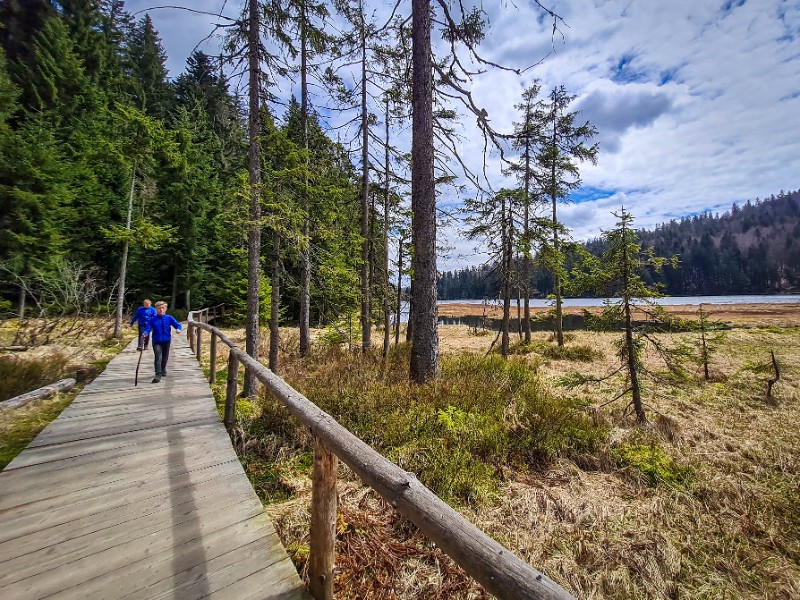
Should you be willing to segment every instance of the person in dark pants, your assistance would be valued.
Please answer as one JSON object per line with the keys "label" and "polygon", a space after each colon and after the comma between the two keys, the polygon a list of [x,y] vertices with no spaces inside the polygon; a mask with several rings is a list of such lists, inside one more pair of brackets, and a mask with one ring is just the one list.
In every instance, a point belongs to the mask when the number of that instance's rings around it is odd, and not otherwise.
{"label": "person in dark pants", "polygon": [[182,328],[180,324],[175,318],[170,315],[166,314],[167,305],[166,302],[160,301],[155,303],[156,316],[149,323],[144,334],[146,337],[152,335],[152,342],[155,358],[155,376],[151,383],[157,383],[167,374],[166,367],[168,361],[172,328],[176,328],[176,334],[179,334]]}
{"label": "person in dark pants", "polygon": [[136,322],[138,326],[138,343],[137,350],[143,350],[147,348],[148,340],[149,338],[142,336],[145,330],[149,321],[156,316],[156,310],[151,305],[151,299],[144,299],[141,307],[139,307],[129,322],[132,327]]}

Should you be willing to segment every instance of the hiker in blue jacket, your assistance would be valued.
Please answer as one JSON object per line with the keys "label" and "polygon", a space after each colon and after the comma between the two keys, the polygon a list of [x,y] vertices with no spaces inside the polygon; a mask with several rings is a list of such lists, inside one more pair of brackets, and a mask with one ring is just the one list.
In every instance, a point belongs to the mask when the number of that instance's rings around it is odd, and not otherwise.
{"label": "hiker in blue jacket", "polygon": [[176,328],[176,334],[179,334],[182,328],[180,324],[174,317],[166,314],[167,303],[159,300],[155,305],[156,315],[148,324],[145,330],[144,334],[147,338],[152,334],[153,347],[155,358],[155,376],[151,383],[158,383],[163,375],[165,378],[167,374],[166,367],[169,355],[172,328]]}
{"label": "hiker in blue jacket", "polygon": [[137,350],[143,350],[147,348],[148,342],[148,338],[143,336],[148,324],[156,315],[156,309],[151,306],[151,299],[144,299],[141,307],[137,309],[130,321],[130,326],[133,326],[136,322],[138,326],[138,341]]}

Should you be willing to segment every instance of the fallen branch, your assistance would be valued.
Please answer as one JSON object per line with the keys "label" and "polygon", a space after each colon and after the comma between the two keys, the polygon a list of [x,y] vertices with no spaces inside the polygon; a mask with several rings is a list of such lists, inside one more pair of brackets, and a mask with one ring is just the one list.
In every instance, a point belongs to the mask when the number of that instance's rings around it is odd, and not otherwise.
{"label": "fallen branch", "polygon": [[67,378],[50,385],[42,387],[36,390],[22,394],[0,403],[0,409],[7,408],[19,408],[32,401],[44,399],[49,397],[57,393],[69,390],[76,385],[76,380],[72,378]]}

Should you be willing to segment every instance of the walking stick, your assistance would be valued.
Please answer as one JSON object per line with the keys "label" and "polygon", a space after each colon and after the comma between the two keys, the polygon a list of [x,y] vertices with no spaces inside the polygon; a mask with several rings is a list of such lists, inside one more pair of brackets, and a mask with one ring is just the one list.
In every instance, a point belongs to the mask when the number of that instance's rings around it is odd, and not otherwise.
{"label": "walking stick", "polygon": [[144,347],[144,336],[142,336],[139,341],[139,345],[137,349],[139,352],[139,357],[137,363],[135,374],[135,384],[134,382],[135,388],[138,384],[138,376],[139,368],[141,361]]}

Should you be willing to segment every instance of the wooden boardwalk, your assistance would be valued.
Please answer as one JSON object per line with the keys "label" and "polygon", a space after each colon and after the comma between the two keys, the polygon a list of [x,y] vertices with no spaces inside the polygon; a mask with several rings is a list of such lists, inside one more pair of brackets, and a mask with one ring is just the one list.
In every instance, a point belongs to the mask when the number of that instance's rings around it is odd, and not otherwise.
{"label": "wooden boardwalk", "polygon": [[138,387],[133,387],[137,353],[133,342],[0,474],[0,600],[19,600],[49,598],[100,599],[307,599],[304,587],[242,469],[219,418],[210,389],[188,347],[184,333],[174,337],[167,378],[153,385],[152,350],[143,355]]}

